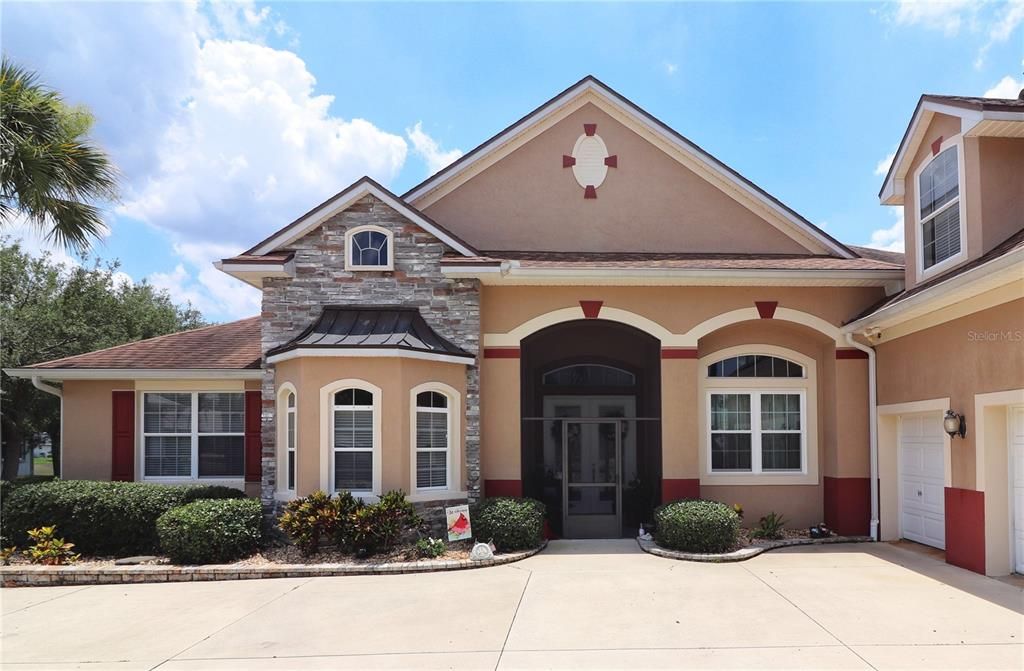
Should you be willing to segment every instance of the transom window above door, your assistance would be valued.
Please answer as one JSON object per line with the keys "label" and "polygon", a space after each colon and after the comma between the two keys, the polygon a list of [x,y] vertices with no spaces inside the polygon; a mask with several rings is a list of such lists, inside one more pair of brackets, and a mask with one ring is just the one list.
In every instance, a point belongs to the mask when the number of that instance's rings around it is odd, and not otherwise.
{"label": "transom window above door", "polygon": [[392,252],[393,236],[389,230],[376,226],[365,226],[349,230],[345,235],[346,249],[346,270],[393,270]]}
{"label": "transom window above door", "polygon": [[560,367],[547,372],[543,376],[543,384],[548,386],[619,387],[632,386],[637,382],[634,374],[623,369],[603,364],[574,364]]}

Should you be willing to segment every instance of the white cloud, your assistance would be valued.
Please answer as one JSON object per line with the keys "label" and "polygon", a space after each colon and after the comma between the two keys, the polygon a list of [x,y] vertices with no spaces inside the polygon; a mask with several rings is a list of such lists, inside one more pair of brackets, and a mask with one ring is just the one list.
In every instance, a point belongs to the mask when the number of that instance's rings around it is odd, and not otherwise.
{"label": "white cloud", "polygon": [[1000,4],[1000,12],[994,17],[989,29],[988,41],[979,51],[975,66],[980,69],[984,64],[989,50],[996,44],[1006,42],[1017,27],[1024,23],[1024,0],[1010,0]]}
{"label": "white cloud", "polygon": [[983,94],[983,97],[990,98],[999,98],[1016,99],[1023,88],[1024,90],[1024,79],[1018,80],[1011,76],[1006,76]]}
{"label": "white cloud", "polygon": [[876,164],[874,174],[878,176],[885,176],[888,172],[891,165],[895,157],[895,150],[888,154]]}
{"label": "white cloud", "polygon": [[666,61],[663,64],[665,71],[668,76],[673,76],[678,70],[678,64]]}
{"label": "white cloud", "polygon": [[418,122],[410,129],[406,129],[406,133],[413,146],[414,152],[424,160],[431,174],[435,173],[461,157],[463,153],[460,149],[442,150],[438,142],[422,130],[422,122]]}
{"label": "white cloud", "polygon": [[899,0],[892,18],[897,24],[912,25],[920,25],[927,28],[940,30],[948,36],[954,36],[958,34],[965,20],[969,20],[975,9],[976,0]]}
{"label": "white cloud", "polygon": [[156,287],[166,290],[177,303],[189,302],[206,315],[217,315],[218,319],[237,319],[259,314],[261,307],[261,292],[219,271],[212,265],[214,261],[237,254],[239,249],[231,246],[191,243],[174,244],[174,251],[181,260],[172,271],[151,273],[147,279]]}
{"label": "white cloud", "polygon": [[890,209],[895,218],[894,224],[887,228],[877,229],[872,232],[870,241],[865,246],[887,251],[904,252],[904,216],[902,207],[894,207]]}

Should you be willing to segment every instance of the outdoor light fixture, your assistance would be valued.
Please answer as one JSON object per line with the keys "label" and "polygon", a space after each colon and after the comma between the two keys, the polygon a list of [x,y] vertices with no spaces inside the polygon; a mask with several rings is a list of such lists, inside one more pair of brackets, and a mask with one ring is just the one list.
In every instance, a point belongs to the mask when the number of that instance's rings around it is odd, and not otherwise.
{"label": "outdoor light fixture", "polygon": [[958,414],[951,410],[947,410],[943,422],[944,431],[952,438],[958,435],[963,439],[966,434],[966,420],[962,414]]}

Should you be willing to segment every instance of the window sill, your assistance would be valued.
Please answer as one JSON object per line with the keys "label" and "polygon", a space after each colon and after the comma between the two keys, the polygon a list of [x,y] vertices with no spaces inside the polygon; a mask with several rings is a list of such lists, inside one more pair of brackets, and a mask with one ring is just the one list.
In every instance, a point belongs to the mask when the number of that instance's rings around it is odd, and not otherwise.
{"label": "window sill", "polygon": [[816,485],[820,483],[816,473],[773,472],[751,473],[734,473],[704,473],[700,479],[700,484],[708,486],[762,486],[785,485]]}

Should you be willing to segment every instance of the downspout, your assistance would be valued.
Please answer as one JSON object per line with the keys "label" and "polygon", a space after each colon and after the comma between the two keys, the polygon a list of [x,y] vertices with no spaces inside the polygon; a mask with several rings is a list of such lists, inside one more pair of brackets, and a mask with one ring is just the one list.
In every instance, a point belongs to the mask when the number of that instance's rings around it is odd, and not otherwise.
{"label": "downspout", "polygon": [[870,471],[870,537],[875,541],[879,541],[878,468],[879,470],[877,422],[876,360],[875,355],[875,350],[871,347],[863,345],[855,341],[852,333],[848,332],[844,335],[849,345],[867,354],[869,369],[869,449]]}
{"label": "downspout", "polygon": [[[41,377],[33,375],[31,379],[32,384],[36,389],[55,396],[60,399],[60,439],[62,444],[64,436],[64,428],[63,424],[64,418],[63,398],[62,389],[42,381]],[[61,473],[55,471],[54,476],[60,479]],[[62,469],[63,463],[63,457],[60,461]]]}

